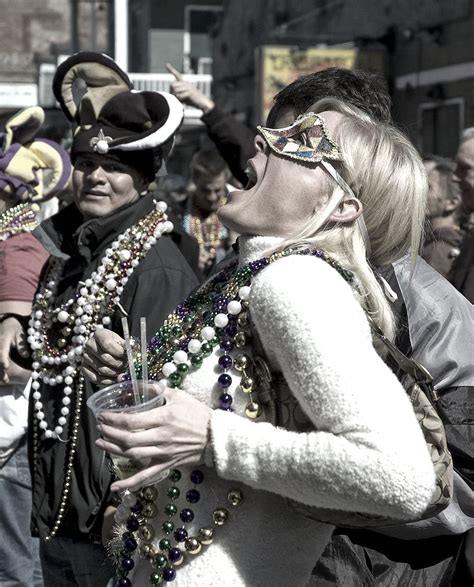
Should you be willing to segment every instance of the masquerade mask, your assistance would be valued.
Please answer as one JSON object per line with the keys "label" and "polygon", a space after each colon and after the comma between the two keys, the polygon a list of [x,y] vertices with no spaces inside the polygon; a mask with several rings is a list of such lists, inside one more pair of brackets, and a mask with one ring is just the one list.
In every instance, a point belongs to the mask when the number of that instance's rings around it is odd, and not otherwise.
{"label": "masquerade mask", "polygon": [[328,160],[343,161],[343,156],[339,146],[331,139],[326,129],[324,121],[317,113],[309,112],[298,117],[292,125],[281,129],[271,129],[257,125],[257,129],[273,152],[283,157],[297,161],[321,164],[343,190],[351,196],[356,197],[349,185],[345,181]]}

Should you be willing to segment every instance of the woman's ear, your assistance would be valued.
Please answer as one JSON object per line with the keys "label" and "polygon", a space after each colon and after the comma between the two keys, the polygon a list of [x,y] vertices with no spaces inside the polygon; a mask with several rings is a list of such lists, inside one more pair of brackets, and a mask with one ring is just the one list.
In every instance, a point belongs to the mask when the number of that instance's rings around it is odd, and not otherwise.
{"label": "woman's ear", "polygon": [[363,213],[363,205],[360,200],[352,196],[346,195],[333,213],[329,216],[329,221],[340,223],[350,223],[355,221]]}

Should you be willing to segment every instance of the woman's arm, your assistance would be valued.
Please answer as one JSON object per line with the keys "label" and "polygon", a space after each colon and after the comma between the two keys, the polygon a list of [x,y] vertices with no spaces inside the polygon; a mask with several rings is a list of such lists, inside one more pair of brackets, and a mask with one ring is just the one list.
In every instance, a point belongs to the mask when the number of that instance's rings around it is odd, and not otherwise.
{"label": "woman's arm", "polygon": [[308,433],[289,432],[266,423],[253,423],[231,413],[216,411],[212,414],[211,433],[217,471],[222,477],[243,482],[254,487],[278,493],[310,505],[387,515],[401,519],[414,517],[425,509],[434,487],[434,475],[430,457],[407,395],[395,377],[373,349],[369,327],[363,312],[348,286],[336,272],[318,258],[292,257],[278,261],[259,275],[252,286],[250,305],[252,318],[270,360],[277,363],[296,398],[315,426],[315,431]]}

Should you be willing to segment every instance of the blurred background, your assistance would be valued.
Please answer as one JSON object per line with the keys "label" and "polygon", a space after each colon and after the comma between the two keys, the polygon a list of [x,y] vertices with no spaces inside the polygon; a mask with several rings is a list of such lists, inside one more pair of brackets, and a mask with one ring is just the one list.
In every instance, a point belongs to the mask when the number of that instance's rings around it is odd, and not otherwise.
{"label": "blurred background", "polygon": [[[137,89],[167,90],[174,78],[164,67],[168,61],[206,95],[213,98],[220,108],[252,126],[265,120],[273,95],[282,87],[302,74],[333,66],[379,71],[387,80],[393,100],[394,121],[407,132],[421,152],[454,157],[462,128],[474,125],[474,1],[468,0],[316,0],[122,0],[1,0],[0,43],[0,124],[19,107],[39,104],[47,111],[47,122],[43,133],[54,139],[67,141],[68,125],[55,103],[50,84],[58,63],[78,50],[100,51],[112,56],[129,74]],[[199,110],[186,106],[186,117],[179,136],[180,149],[171,164],[173,172],[180,173],[205,134]]]}

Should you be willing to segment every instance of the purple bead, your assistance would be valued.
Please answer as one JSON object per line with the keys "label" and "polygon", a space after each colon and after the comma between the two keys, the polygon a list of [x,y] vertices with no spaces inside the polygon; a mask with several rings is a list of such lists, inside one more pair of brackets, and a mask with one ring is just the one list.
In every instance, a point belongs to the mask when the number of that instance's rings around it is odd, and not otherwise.
{"label": "purple bead", "polygon": [[219,376],[217,381],[218,381],[219,386],[223,388],[228,388],[232,383],[232,378],[229,374],[225,373],[224,373]]}
{"label": "purple bead", "polygon": [[129,509],[134,513],[139,513],[141,512],[143,508],[143,504],[139,501],[138,501]]}
{"label": "purple bead", "polygon": [[194,517],[194,512],[189,508],[184,508],[180,513],[180,518],[183,522],[184,523],[189,523],[193,521]]}
{"label": "purple bead", "polygon": [[204,479],[204,475],[201,470],[195,470],[191,472],[190,477],[192,483],[197,485],[198,484],[202,483]]}
{"label": "purple bead", "polygon": [[115,583],[115,587],[131,587],[131,581],[126,577],[119,577]]}
{"label": "purple bead", "polygon": [[237,325],[232,323],[229,323],[224,329],[225,333],[229,336],[234,337],[237,332]]}
{"label": "purple bead", "polygon": [[178,548],[171,548],[168,552],[168,557],[170,561],[174,563],[180,560],[183,556],[182,551]]}
{"label": "purple bead", "polygon": [[124,550],[129,551],[133,551],[137,548],[137,544],[136,540],[132,537],[130,537],[123,541],[123,546]]}
{"label": "purple bead", "polygon": [[174,537],[177,542],[184,542],[188,536],[188,533],[185,528],[178,528],[174,533]]}
{"label": "purple bead", "polygon": [[218,365],[224,369],[230,369],[233,363],[233,362],[232,358],[227,354],[223,354],[225,355],[220,356],[218,360]]}
{"label": "purple bead", "polygon": [[132,532],[137,531],[139,527],[139,523],[138,519],[134,517],[131,517],[127,520],[126,525],[127,529]]}
{"label": "purple bead", "polygon": [[162,572],[163,578],[166,582],[173,582],[176,577],[176,573],[175,569],[170,567],[165,567]]}
{"label": "purple bead", "polygon": [[189,503],[193,504],[198,502],[200,498],[200,494],[198,490],[194,489],[190,489],[186,494],[186,499]]}
{"label": "purple bead", "polygon": [[228,352],[230,352],[233,348],[233,342],[229,339],[225,339],[220,342],[220,347],[223,351]]}
{"label": "purple bead", "polygon": [[121,566],[124,571],[129,571],[132,569],[133,569],[135,563],[134,563],[133,559],[129,558],[125,558],[121,560]]}
{"label": "purple bead", "polygon": [[222,393],[220,396],[219,400],[221,405],[221,408],[226,409],[230,408],[231,405],[233,400],[232,396],[227,393]]}

